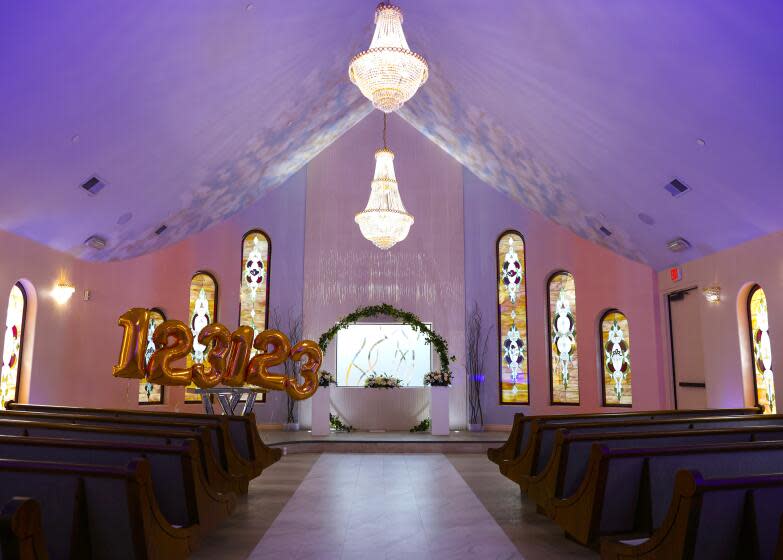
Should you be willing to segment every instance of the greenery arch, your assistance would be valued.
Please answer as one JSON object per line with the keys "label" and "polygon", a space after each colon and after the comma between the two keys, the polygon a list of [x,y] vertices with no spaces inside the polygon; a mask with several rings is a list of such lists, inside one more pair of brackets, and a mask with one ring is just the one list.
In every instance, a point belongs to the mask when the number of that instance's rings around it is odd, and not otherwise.
{"label": "greenery arch", "polygon": [[319,345],[324,352],[335,335],[341,330],[352,324],[356,323],[362,319],[382,315],[392,317],[410,326],[415,330],[424,333],[427,341],[435,350],[439,358],[441,366],[441,371],[450,373],[450,362],[455,361],[455,356],[449,355],[448,344],[445,339],[426,325],[414,314],[384,303],[379,305],[369,306],[360,308],[342,318],[331,328],[319,337]]}

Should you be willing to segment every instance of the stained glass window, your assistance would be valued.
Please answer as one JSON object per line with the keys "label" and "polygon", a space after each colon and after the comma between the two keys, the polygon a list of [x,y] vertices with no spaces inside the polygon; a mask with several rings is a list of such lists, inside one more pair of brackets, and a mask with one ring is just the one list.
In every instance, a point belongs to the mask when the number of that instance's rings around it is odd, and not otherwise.
{"label": "stained glass window", "polygon": [[774,378],[772,367],[772,361],[771,344],[769,330],[770,330],[767,302],[764,290],[756,284],[751,290],[748,297],[748,311],[751,339],[751,348],[753,359],[754,383],[756,391],[756,404],[763,406],[765,414],[776,414]]}
{"label": "stained glass window", "polygon": [[[151,383],[145,379],[140,380],[138,402],[143,405],[152,404],[163,404],[164,400],[164,386]],[[152,339],[155,328],[165,320],[165,316],[161,310],[157,308],[151,308],[148,329],[147,344],[145,354],[145,363],[148,363],[152,355],[155,350],[155,346]]]}
{"label": "stained glass window", "polygon": [[[198,335],[204,327],[216,321],[217,317],[217,283],[214,277],[206,272],[197,272],[191,280],[189,296],[189,323],[194,339],[192,351],[186,358],[186,368],[196,363],[204,363],[208,349],[207,347],[198,343]],[[201,403],[201,397],[186,391],[185,403]],[[195,384],[190,384],[187,389],[196,389]]]}
{"label": "stained glass window", "polygon": [[240,291],[240,325],[252,326],[256,335],[267,328],[268,311],[267,307],[269,286],[269,261],[271,246],[268,236],[260,230],[251,230],[243,237],[242,246],[242,277]]}
{"label": "stained glass window", "polygon": [[[243,236],[242,245],[242,263],[240,293],[240,313],[239,324],[253,327],[255,336],[267,328],[268,318],[269,274],[270,269],[271,243],[269,238],[263,231],[256,229],[248,232]],[[257,395],[256,402],[265,402],[267,393],[261,393]],[[241,402],[246,401],[246,396],[242,396]],[[258,351],[254,349],[251,355],[255,355]]]}
{"label": "stained glass window", "polygon": [[576,297],[574,277],[569,272],[558,272],[551,276],[548,285],[549,316],[551,404],[579,404],[579,385],[576,334]]}
{"label": "stained glass window", "polygon": [[632,406],[632,379],[630,353],[630,341],[628,320],[624,314],[617,310],[609,310],[603,316],[600,322],[600,329],[602,356],[603,406]]}
{"label": "stained glass window", "polygon": [[508,231],[501,235],[497,243],[498,287],[498,333],[500,364],[500,404],[529,404],[529,386],[527,348],[525,253],[524,240],[520,232]]}
{"label": "stained glass window", "polygon": [[9,297],[6,318],[6,327],[3,346],[2,367],[0,374],[0,409],[5,409],[6,402],[18,399],[20,364],[23,348],[25,315],[26,309],[26,294],[21,284],[17,283],[12,287]]}

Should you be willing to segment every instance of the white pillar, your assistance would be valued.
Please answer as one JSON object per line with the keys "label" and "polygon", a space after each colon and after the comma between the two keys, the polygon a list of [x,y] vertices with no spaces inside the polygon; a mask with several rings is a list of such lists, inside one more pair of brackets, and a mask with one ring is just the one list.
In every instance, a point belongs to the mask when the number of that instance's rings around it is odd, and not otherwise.
{"label": "white pillar", "polygon": [[431,435],[449,435],[449,394],[447,386],[431,386],[430,419],[431,417]]}
{"label": "white pillar", "polygon": [[315,393],[311,398],[312,407],[311,432],[312,436],[328,436],[330,433],[330,422],[329,418],[330,410],[330,387],[319,387]]}

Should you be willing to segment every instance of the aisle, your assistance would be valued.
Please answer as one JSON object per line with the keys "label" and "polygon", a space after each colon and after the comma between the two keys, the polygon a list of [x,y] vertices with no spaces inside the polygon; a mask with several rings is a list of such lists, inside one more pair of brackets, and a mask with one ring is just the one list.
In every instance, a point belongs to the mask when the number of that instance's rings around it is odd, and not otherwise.
{"label": "aisle", "polygon": [[436,558],[462,558],[503,559],[522,558],[508,538],[444,455],[358,455],[324,454],[319,459],[257,546],[250,558],[298,558],[339,559],[398,558],[409,560]]}

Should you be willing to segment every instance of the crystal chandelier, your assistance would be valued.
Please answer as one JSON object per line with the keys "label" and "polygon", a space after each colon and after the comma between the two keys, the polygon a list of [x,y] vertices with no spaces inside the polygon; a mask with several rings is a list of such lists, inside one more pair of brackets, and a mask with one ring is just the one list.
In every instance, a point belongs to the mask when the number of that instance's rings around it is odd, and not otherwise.
{"label": "crystal chandelier", "polygon": [[369,49],[354,56],[349,66],[349,76],[352,82],[358,86],[364,96],[370,100],[376,108],[386,113],[395,111],[411,98],[428,77],[428,66],[426,60],[420,55],[410,50],[402,28],[403,17],[400,8],[391,4],[382,2],[377,7],[375,13],[375,30]]}
{"label": "crystal chandelier", "polygon": [[413,216],[407,213],[399,193],[393,164],[394,154],[386,145],[386,122],[387,116],[384,112],[383,142],[385,146],[374,153],[376,162],[374,178],[371,184],[371,193],[365,210],[356,214],[355,221],[359,226],[363,236],[382,250],[387,250],[407,237],[410,228],[414,221]]}

